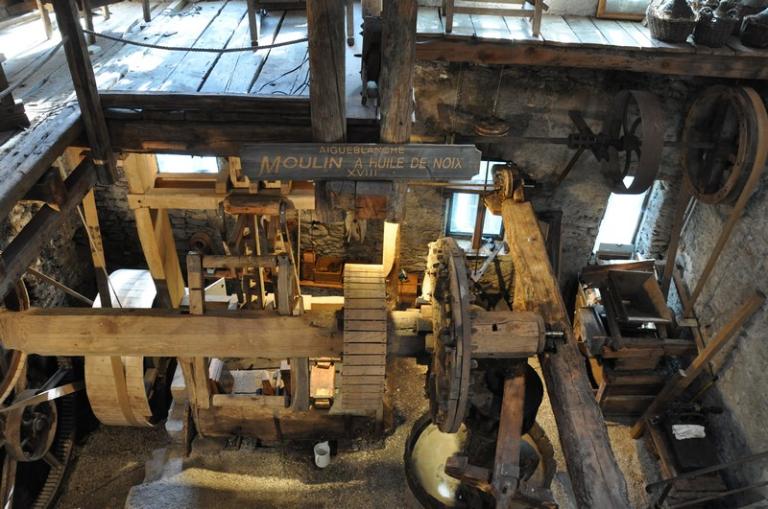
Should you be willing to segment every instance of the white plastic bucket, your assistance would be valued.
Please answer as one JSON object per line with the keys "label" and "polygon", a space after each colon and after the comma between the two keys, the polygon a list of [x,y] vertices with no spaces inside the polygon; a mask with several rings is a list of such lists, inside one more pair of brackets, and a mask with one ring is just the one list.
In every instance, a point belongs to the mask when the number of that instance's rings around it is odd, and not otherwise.
{"label": "white plastic bucket", "polygon": [[326,441],[317,443],[314,447],[314,458],[316,466],[320,468],[326,468],[330,463],[331,457],[331,453],[329,443]]}

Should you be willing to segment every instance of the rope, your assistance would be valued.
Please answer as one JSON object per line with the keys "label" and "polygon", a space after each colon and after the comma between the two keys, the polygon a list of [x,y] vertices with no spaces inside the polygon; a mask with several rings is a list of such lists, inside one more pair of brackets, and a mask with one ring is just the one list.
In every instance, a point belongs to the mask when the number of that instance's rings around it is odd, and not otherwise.
{"label": "rope", "polygon": [[1,100],[11,93],[48,62],[62,46],[64,41],[58,43],[55,47],[51,49],[47,56],[40,62],[31,69],[26,72],[22,77],[9,84],[7,88],[0,93],[0,100]]}
{"label": "rope", "polygon": [[302,38],[273,44],[235,48],[195,48],[187,47],[165,46],[146,43],[131,40],[83,29],[82,31],[88,34],[118,42],[143,47],[171,51],[201,52],[214,53],[227,53],[264,50],[307,42],[309,38]]}

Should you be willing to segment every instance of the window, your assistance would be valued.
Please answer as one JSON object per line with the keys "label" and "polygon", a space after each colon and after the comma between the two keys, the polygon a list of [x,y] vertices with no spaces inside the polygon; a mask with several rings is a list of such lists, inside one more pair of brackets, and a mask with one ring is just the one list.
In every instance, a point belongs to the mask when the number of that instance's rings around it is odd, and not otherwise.
{"label": "window", "polygon": [[635,238],[644,207],[647,192],[635,195],[627,194],[618,194],[612,193],[609,198],[605,212],[599,228],[597,237],[595,242],[594,251],[598,251],[601,245],[630,246],[634,244]]}
{"label": "window", "polygon": [[[446,235],[462,238],[471,238],[474,233],[480,202],[480,197],[478,193],[455,191],[449,196],[448,205],[448,215],[446,223]],[[504,162],[496,161],[483,161],[477,174],[472,177],[468,183],[476,185],[479,191],[486,186],[489,190],[493,188],[492,167],[496,164],[504,164]],[[503,233],[502,228],[503,224],[501,216],[495,216],[486,209],[482,232],[484,237],[501,238]]]}
{"label": "window", "polygon": [[218,165],[216,157],[204,157],[174,154],[157,154],[156,157],[159,173],[194,174],[218,174]]}

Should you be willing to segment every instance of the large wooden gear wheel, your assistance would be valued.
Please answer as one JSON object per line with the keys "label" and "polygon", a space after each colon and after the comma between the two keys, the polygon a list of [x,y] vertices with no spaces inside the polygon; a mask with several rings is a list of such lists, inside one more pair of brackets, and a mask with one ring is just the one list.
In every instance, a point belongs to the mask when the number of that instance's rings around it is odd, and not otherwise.
{"label": "large wooden gear wheel", "polygon": [[383,402],[386,362],[387,334],[386,286],[382,267],[378,265],[346,264],[344,268],[344,334],[343,361],[340,394],[344,412],[381,413]]}
{"label": "large wooden gear wheel", "polygon": [[[149,360],[139,356],[85,356],[85,372],[86,390],[91,407],[96,416],[103,424],[120,426],[151,427],[155,422],[149,400],[149,388],[145,382]],[[149,271],[122,269],[110,274],[111,287],[118,298],[113,297],[111,302],[124,308],[151,308],[156,291]],[[100,306],[98,300],[94,307]]]}
{"label": "large wooden gear wheel", "polygon": [[430,411],[433,421],[443,433],[457,433],[464,419],[468,405],[471,362],[471,328],[469,294],[469,287],[464,253],[453,238],[442,238],[430,244],[426,276],[430,278],[434,341],[431,364],[427,382],[427,391],[430,401]]}
{"label": "large wooden gear wheel", "polygon": [[768,133],[766,129],[768,118],[763,101],[754,89],[746,87],[713,86],[704,91],[693,103],[686,118],[683,140],[687,147],[683,153],[684,177],[695,197],[700,201],[711,204],[728,203],[736,200],[749,177],[755,171],[761,171],[765,160],[765,154],[768,149]]}

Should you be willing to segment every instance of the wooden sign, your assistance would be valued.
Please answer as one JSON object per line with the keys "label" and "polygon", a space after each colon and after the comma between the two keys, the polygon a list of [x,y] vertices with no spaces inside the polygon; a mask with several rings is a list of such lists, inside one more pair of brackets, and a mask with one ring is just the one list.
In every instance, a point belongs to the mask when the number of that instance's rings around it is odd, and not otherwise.
{"label": "wooden sign", "polygon": [[405,145],[357,144],[289,143],[285,144],[244,144],[241,151],[241,162],[244,175],[256,180],[304,180],[327,179],[376,180],[410,179],[441,180],[468,179],[479,172],[481,153],[474,145],[409,144]]}

